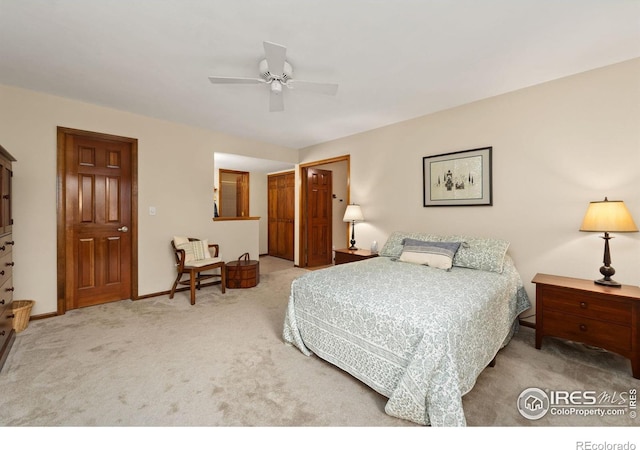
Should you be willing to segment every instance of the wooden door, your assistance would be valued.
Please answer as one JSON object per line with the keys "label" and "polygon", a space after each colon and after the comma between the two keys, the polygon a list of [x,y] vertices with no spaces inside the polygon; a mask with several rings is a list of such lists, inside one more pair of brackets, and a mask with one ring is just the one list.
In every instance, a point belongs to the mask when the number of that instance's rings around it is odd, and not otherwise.
{"label": "wooden door", "polygon": [[132,169],[134,163],[133,150],[135,145],[131,140],[63,129],[59,131],[59,143],[62,147],[64,162],[64,310],[72,309],[125,299],[133,298],[132,285],[132,232],[136,230],[132,223],[133,210],[132,205],[133,182]]}
{"label": "wooden door", "polygon": [[306,209],[305,213],[306,225],[307,266],[312,267],[332,264],[332,171],[317,169],[309,167],[307,171],[306,190]]}
{"label": "wooden door", "polygon": [[268,255],[282,258],[293,261],[294,259],[294,245],[295,205],[294,201],[295,191],[295,176],[294,172],[282,173],[284,174],[268,175]]}

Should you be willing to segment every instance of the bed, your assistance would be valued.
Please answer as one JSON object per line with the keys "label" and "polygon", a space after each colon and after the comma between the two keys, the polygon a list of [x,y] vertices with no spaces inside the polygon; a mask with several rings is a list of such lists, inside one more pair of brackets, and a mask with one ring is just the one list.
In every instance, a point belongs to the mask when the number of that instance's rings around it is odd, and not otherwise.
{"label": "bed", "polygon": [[[517,316],[531,306],[512,258],[507,253],[508,241],[460,236],[443,236],[421,233],[394,232],[385,243],[379,257],[309,272],[293,281],[284,323],[283,340],[309,356],[314,354],[347,372],[387,398],[385,413],[424,425],[441,426],[465,426],[466,422],[461,397],[471,390],[479,374],[492,362],[498,351],[508,343],[517,327]],[[448,268],[416,262],[403,257],[410,252],[407,243],[417,241],[435,245],[459,242],[459,247],[450,259]]]}

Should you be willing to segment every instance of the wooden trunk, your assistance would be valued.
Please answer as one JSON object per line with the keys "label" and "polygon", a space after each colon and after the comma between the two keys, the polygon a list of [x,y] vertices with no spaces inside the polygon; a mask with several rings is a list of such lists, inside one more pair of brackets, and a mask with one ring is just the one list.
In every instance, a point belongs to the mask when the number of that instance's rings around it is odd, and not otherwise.
{"label": "wooden trunk", "polygon": [[248,254],[244,254],[236,261],[226,263],[226,287],[231,289],[240,288],[249,288],[257,286],[259,282],[259,261],[254,260],[250,260]]}

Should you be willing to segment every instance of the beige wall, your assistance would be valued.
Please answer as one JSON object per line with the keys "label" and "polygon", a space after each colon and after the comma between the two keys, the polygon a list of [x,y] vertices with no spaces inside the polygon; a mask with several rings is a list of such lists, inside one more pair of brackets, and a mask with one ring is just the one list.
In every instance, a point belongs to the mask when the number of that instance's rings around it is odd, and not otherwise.
{"label": "beige wall", "polygon": [[[268,186],[267,173],[263,172],[251,171],[249,174],[249,190],[250,194],[249,203],[249,208],[250,216],[259,218],[254,223],[243,225],[253,228],[257,227],[258,239],[258,245],[250,255],[251,259],[258,259],[258,255],[263,255],[268,253]],[[219,189],[220,185],[218,178],[219,176],[219,169],[225,167],[215,167],[214,172],[214,186]],[[236,259],[244,253],[244,251],[236,254]],[[233,259],[234,254],[229,253],[228,259]],[[239,224],[235,220],[233,224]],[[219,208],[222,203],[218,203]],[[232,201],[235,202],[235,196]]]}
{"label": "beige wall", "polygon": [[259,247],[255,254],[251,254],[251,259],[258,259],[259,254],[264,255],[268,253],[268,177],[267,173],[257,172],[250,172],[250,187],[251,191],[250,206],[251,215],[260,217],[258,224],[259,228],[258,236],[259,240]]}
{"label": "beige wall", "polygon": [[[15,270],[15,298],[37,300],[33,315],[56,310],[56,127],[61,126],[130,137],[139,139],[139,295],[168,290],[175,274],[167,241],[176,233],[205,237],[222,243],[225,260],[232,260],[245,251],[261,253],[258,221],[212,222],[213,151],[304,163],[350,154],[351,198],[361,204],[367,221],[357,225],[357,244],[366,249],[374,239],[382,246],[391,231],[401,229],[502,237],[511,242],[511,252],[530,294],[534,294],[530,282],[536,271],[591,279],[598,277],[604,244],[597,234],[577,231],[589,201],[604,198],[623,199],[640,225],[640,58],[442,112],[305,149],[297,151],[16,88],[0,86],[0,143],[19,160],[14,166]],[[493,145],[493,207],[423,208],[422,203],[422,160],[425,156]],[[618,282],[640,285],[640,233],[615,235],[610,248]],[[148,206],[157,206],[157,216],[148,216]]]}
{"label": "beige wall", "polygon": [[[129,137],[138,138],[139,222],[139,295],[169,290],[176,272],[168,242],[175,233],[206,238],[220,243],[225,260],[232,260],[247,251],[252,255],[259,253],[258,221],[213,222],[213,152],[223,152],[258,157],[269,155],[269,159],[297,163],[298,153],[293,150],[84,103],[6,86],[0,86],[0,143],[18,159],[14,166],[15,274],[15,299],[35,299],[34,315],[53,312],[57,309],[56,290],[56,127],[60,126]],[[157,216],[148,215],[149,205],[157,208]]]}
{"label": "beige wall", "polygon": [[[367,221],[357,226],[357,243],[367,249],[373,239],[381,246],[392,230],[427,231],[439,233],[462,233],[507,239],[511,242],[510,251],[533,300],[532,278],[538,272],[592,279],[598,278],[603,254],[603,243],[598,234],[578,231],[589,200],[623,199],[640,226],[640,58],[630,61],[547,83],[302,150],[300,163],[315,161],[347,153],[351,155],[351,197],[360,203]],[[465,207],[422,207],[422,157],[475,148],[493,146],[493,206]],[[640,233],[616,234],[611,243],[612,265],[617,271],[614,279],[627,284],[640,285]]]}

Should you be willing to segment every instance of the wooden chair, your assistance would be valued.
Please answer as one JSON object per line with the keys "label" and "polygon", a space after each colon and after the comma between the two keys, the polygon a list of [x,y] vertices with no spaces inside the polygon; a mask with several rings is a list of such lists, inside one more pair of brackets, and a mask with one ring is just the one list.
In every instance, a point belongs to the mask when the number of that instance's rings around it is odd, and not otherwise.
{"label": "wooden chair", "polygon": [[[219,255],[219,244],[208,244],[209,241],[177,236],[170,242],[175,254],[177,275],[171,290],[169,298],[173,299],[178,284],[190,285],[190,299],[191,305],[195,305],[195,291],[202,287],[216,284],[220,284],[222,293],[225,293],[226,280],[225,279],[226,273],[225,264]],[[220,280],[206,283],[201,281],[212,278],[218,278]],[[204,273],[215,269],[219,269],[221,273]],[[189,280],[181,280],[184,275],[189,275]]]}

